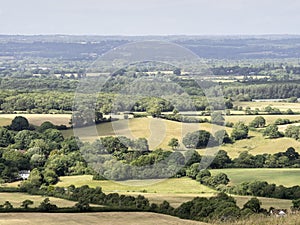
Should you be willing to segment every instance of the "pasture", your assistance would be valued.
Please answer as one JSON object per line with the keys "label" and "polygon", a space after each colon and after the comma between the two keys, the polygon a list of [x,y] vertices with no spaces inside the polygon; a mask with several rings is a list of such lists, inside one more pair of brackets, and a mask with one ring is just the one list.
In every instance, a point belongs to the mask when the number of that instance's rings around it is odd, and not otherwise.
{"label": "pasture", "polygon": [[230,179],[232,184],[237,184],[248,181],[267,181],[268,183],[272,183],[289,187],[297,185],[300,185],[300,169],[296,168],[279,168],[274,169],[264,168],[246,169],[242,169],[236,168],[238,169],[217,169],[211,170],[212,175],[222,172],[228,175],[229,179]]}
{"label": "pasture", "polygon": [[[151,118],[137,118],[133,119],[123,120],[114,121],[110,123],[102,123],[95,126],[86,127],[80,128],[76,128],[75,135],[80,137],[81,140],[86,141],[93,141],[103,136],[112,136],[116,135],[121,136],[125,136],[132,139],[141,138],[147,138],[151,150],[152,149],[162,148],[168,150],[172,149],[167,145],[171,138],[177,138],[181,142],[185,134],[201,129],[206,130],[213,133],[218,130],[222,128],[222,127],[208,123],[183,123],[161,119]],[[63,135],[67,137],[74,135],[74,131],[71,129],[62,131]],[[230,132],[232,128],[225,128]]]}
{"label": "pasture", "polygon": [[[79,128],[76,129],[76,135],[80,137],[84,141],[93,141],[101,137],[115,135],[122,136],[126,136],[132,139],[143,137],[147,138],[150,148],[153,149],[161,148],[167,150],[172,150],[168,145],[169,140],[174,137],[178,139],[182,148],[182,139],[186,133],[195,131],[199,129],[206,130],[213,133],[220,129],[225,129],[230,135],[232,128],[219,126],[208,123],[190,124],[192,123],[182,123],[173,121],[151,118],[136,118],[134,119],[116,121],[109,123],[104,123],[89,127]],[[241,152],[246,151],[254,155],[268,153],[273,154],[282,151],[286,151],[287,148],[292,147],[296,149],[300,149],[300,142],[290,138],[266,139],[268,138],[263,137],[261,133],[254,131],[250,131],[248,139],[240,140],[232,144],[227,144],[220,146],[220,149],[227,151],[229,156],[233,158],[237,157]],[[74,134],[73,129],[61,131],[66,138]],[[267,116],[267,119],[275,121],[280,116]],[[243,119],[249,116],[235,116],[233,117],[236,121],[238,118]],[[205,151],[201,149],[197,151],[203,155]],[[254,116],[248,118],[249,122]]]}
{"label": "pasture", "polygon": [[209,225],[206,223],[180,219],[179,218],[160,214],[144,212],[101,212],[99,213],[1,213],[0,222],[1,225],[13,225],[17,224],[28,225],[39,225],[43,224],[52,225],[76,225],[80,224],[89,225],[93,225],[97,224],[106,225],[153,225],[157,224],[176,225],[182,224],[189,225]]}
{"label": "pasture", "polygon": [[198,182],[186,177],[181,178],[177,178],[150,180],[136,180],[120,181],[116,182],[108,180],[99,181],[93,180],[91,175],[81,175],[79,176],[68,176],[60,177],[60,182],[55,186],[66,187],[72,184],[76,186],[88,185],[91,187],[95,187],[100,186],[104,192],[110,193],[111,192],[134,192],[149,193],[172,194],[195,194],[212,193],[216,193],[216,191],[198,183]]}
{"label": "pasture", "polygon": [[[64,187],[74,184],[76,186],[81,186],[86,184],[92,187],[100,186],[105,193],[111,193],[116,192],[120,194],[136,196],[138,195],[142,195],[149,199],[151,202],[159,204],[166,200],[174,207],[178,207],[182,203],[189,201],[196,197],[210,197],[216,195],[216,191],[205,186],[192,179],[186,177],[182,178],[173,178],[165,180],[134,180],[118,182],[108,181],[93,181],[92,176],[86,175],[81,176],[72,176],[60,177],[60,182],[56,185]],[[292,205],[291,200],[287,200],[267,198],[263,198],[259,197],[262,203],[262,206],[268,209],[272,206],[275,207],[288,208]],[[237,203],[241,208],[252,196],[238,196],[234,195],[233,197],[237,200]]]}
{"label": "pasture", "polygon": [[[237,141],[235,143],[231,144],[227,144],[220,146],[220,149],[222,149],[226,151],[231,158],[235,158],[238,157],[241,152],[246,151],[253,155],[264,154],[264,153],[273,154],[286,151],[288,147],[294,147],[299,153],[300,146],[300,142],[294,139],[290,138],[286,138],[286,137],[274,139],[270,139],[263,137],[261,133],[257,132],[250,131],[249,134],[249,138]],[[201,154],[202,150],[199,150],[200,155]]]}

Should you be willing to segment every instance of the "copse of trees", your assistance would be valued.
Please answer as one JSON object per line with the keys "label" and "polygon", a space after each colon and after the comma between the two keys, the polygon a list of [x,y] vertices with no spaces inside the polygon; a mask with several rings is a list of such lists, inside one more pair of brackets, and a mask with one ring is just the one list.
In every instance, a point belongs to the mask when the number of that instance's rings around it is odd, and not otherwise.
{"label": "copse of trees", "polygon": [[274,124],[272,124],[268,126],[267,125],[266,129],[263,130],[263,136],[265,136],[271,139],[274,138],[278,138],[284,136],[279,132],[278,127],[278,126]]}
{"label": "copse of trees", "polygon": [[246,100],[257,99],[283,99],[292,97],[296,97],[299,98],[300,96],[300,84],[296,83],[286,82],[278,83],[274,83],[270,82],[272,83],[262,84],[254,84],[250,85],[246,84],[241,84],[238,86],[233,86],[229,85],[225,86],[224,91],[224,96],[235,99],[240,95],[243,96],[247,96],[250,98]]}
{"label": "copse of trees", "polygon": [[264,117],[260,116],[256,116],[258,117],[255,117],[253,121],[250,122],[249,126],[252,127],[257,128],[261,128],[265,126],[266,124],[266,119],[265,121]]}
{"label": "copse of trees", "polygon": [[231,135],[231,137],[234,141],[244,139],[248,137],[249,128],[242,122],[236,122],[238,123],[234,124],[233,129]]}
{"label": "copse of trees", "polygon": [[189,133],[184,136],[182,141],[186,148],[205,148],[209,143],[212,145],[216,144],[216,142],[214,138],[208,131],[202,130],[197,130],[199,131],[194,131],[196,132]]}

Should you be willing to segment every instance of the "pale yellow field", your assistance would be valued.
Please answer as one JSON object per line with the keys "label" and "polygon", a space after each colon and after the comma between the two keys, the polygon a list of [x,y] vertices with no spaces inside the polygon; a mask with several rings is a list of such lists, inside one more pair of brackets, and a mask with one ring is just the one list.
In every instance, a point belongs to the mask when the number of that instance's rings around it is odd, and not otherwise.
{"label": "pale yellow field", "polygon": [[[228,144],[220,146],[220,148],[228,152],[228,155],[233,158],[238,157],[239,154],[244,151],[248,151],[249,153],[254,155],[267,153],[272,154],[285,151],[290,147],[294,147],[299,153],[300,147],[300,142],[295,140],[296,139],[289,138],[267,139],[263,137],[261,133],[250,131],[249,134],[250,138],[241,140],[238,141],[233,144]],[[201,153],[201,149],[199,152]]]}
{"label": "pale yellow field", "polygon": [[68,126],[71,118],[71,114],[0,114],[0,125],[2,125],[1,123],[2,119],[6,124],[4,125],[9,125],[11,121],[12,120],[17,116],[22,116],[28,119],[29,123],[39,126],[40,125],[44,122],[47,121],[49,121],[56,125],[64,125]]}
{"label": "pale yellow field", "polygon": [[[15,208],[19,208],[22,203],[22,201],[27,200],[25,199],[31,200],[35,203],[34,204],[28,207],[36,207],[47,197],[43,196],[34,195],[30,195],[23,193],[2,193],[1,191],[0,196],[0,204],[2,204],[6,201],[9,201]],[[59,207],[71,207],[75,205],[77,203],[75,202],[66,200],[58,198],[50,197],[49,198],[51,203],[55,204]],[[1,215],[0,217],[1,219]]]}
{"label": "pale yellow field", "polygon": [[176,217],[153,213],[139,212],[101,212],[99,213],[1,213],[0,218],[0,224],[3,225],[43,225],[94,225],[98,224],[105,225],[156,225],[160,224],[173,225],[179,225],[183,224],[188,225],[208,225],[207,223],[197,222],[198,221],[183,220]]}
{"label": "pale yellow field", "polygon": [[[282,119],[288,119],[291,121],[295,121],[300,120],[300,115],[232,115],[228,116],[224,116],[225,122],[231,122],[236,123],[241,121],[248,125],[249,125],[249,123],[253,121],[255,117],[260,116],[264,117],[267,125],[270,124],[274,123],[277,119],[281,118]],[[196,118],[206,119],[210,119],[210,116],[200,116]],[[236,111],[234,112],[242,113],[244,113],[240,111]]]}
{"label": "pale yellow field", "polygon": [[285,111],[290,108],[291,109],[295,112],[300,112],[300,103],[296,103],[280,102],[235,102],[234,105],[241,106],[242,106],[244,110],[248,105],[253,111],[256,107],[257,108],[261,109],[269,105],[274,108],[274,107],[280,109],[281,111]]}
{"label": "pale yellow field", "polygon": [[[151,149],[163,148],[164,149],[171,150],[171,148],[167,145],[171,138],[177,138],[181,142],[185,134],[201,129],[214,133],[223,127],[218,126],[207,123],[181,123],[167,120],[152,118],[134,118],[136,119],[123,120],[115,121],[111,123],[104,123],[94,126],[81,128],[77,128],[75,131],[75,135],[80,137],[81,140],[86,141],[93,141],[97,139],[102,136],[118,135],[119,136],[126,136],[129,138],[133,139],[142,137],[147,138],[150,148]],[[65,137],[73,135],[74,131],[70,129],[71,130],[62,131]],[[225,128],[229,133],[231,130],[231,128]]]}

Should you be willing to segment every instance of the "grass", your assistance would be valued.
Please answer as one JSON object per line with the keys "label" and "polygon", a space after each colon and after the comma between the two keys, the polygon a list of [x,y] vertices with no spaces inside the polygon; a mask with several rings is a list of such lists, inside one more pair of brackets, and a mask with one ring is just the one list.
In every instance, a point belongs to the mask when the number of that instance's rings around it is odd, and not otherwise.
{"label": "grass", "polygon": [[[6,201],[8,201],[16,208],[20,207],[20,206],[22,202],[23,201],[27,199],[31,200],[35,203],[29,207],[37,207],[46,197],[44,196],[30,195],[23,193],[0,193],[0,204],[2,204]],[[55,204],[60,207],[70,207],[74,206],[76,202],[66,200],[58,198],[50,197],[49,198],[51,203]],[[1,221],[0,224],[2,224]]]}
{"label": "grass", "polygon": [[95,187],[100,186],[104,192],[108,193],[111,192],[123,192],[121,193],[130,192],[147,193],[170,194],[192,194],[215,193],[215,191],[205,186],[200,184],[194,180],[186,177],[182,178],[174,178],[158,180],[132,180],[116,182],[107,180],[101,181],[92,180],[92,175],[82,175],[78,176],[68,176],[60,177],[60,182],[56,185],[66,187],[72,184],[76,186],[88,185],[91,187]]}
{"label": "grass", "polygon": [[4,122],[4,125],[9,125],[12,120],[17,116],[22,116],[28,119],[29,123],[30,123],[37,126],[41,125],[43,122],[48,121],[49,121],[56,125],[67,125],[68,127],[71,118],[71,114],[0,114],[0,127]]}
{"label": "grass", "polygon": [[[105,193],[109,193],[116,192],[120,194],[131,195],[133,196],[142,195],[148,198],[151,202],[159,204],[166,200],[174,207],[178,207],[182,203],[189,201],[196,197],[209,197],[213,196],[217,194],[217,192],[189,178],[175,178],[164,180],[160,180],[160,182],[149,185],[141,186],[136,186],[142,184],[145,182],[152,183],[154,180],[138,181],[125,181],[120,183],[116,183],[112,181],[93,181],[91,176],[87,175],[83,175],[81,176],[61,177],[60,182],[56,185],[65,187],[73,184],[76,186],[81,186],[86,184],[92,187],[100,186]],[[286,200],[267,198],[258,198],[262,201],[262,206],[268,209],[272,206],[280,208],[289,208],[292,204],[290,200]],[[241,207],[252,197],[250,196],[237,196],[233,196],[237,201],[238,206]]]}
{"label": "grass", "polygon": [[[130,138],[136,138],[143,137],[147,138],[151,150],[152,149],[161,148],[167,150],[172,150],[168,145],[168,143],[171,138],[176,138],[181,142],[183,137],[186,133],[201,129],[211,132],[219,129],[223,129],[223,127],[218,126],[207,123],[194,124],[174,122],[174,121],[165,120],[150,118],[135,118],[135,119],[115,121],[111,123],[104,123],[96,126],[96,132],[94,129],[95,127],[76,128],[76,135],[80,137],[84,141],[93,141],[104,136],[115,135],[126,136]],[[300,142],[290,138],[266,139],[260,132],[250,131],[249,134],[250,138],[238,141],[232,144],[221,145],[220,148],[228,152],[229,156],[233,158],[238,157],[239,154],[244,151],[248,151],[254,155],[268,153],[273,154],[282,151],[286,151],[287,148],[292,147],[296,149],[300,149]],[[63,131],[64,136],[67,137],[73,135],[73,129]],[[266,118],[273,121],[277,118],[273,116],[269,116]],[[230,135],[232,128],[225,127],[226,130]],[[237,117],[234,118],[245,118],[249,116],[243,116]],[[198,150],[200,154],[203,154],[203,150]]]}
{"label": "grass", "polygon": [[[126,136],[132,139],[139,138],[147,138],[150,148],[151,149],[164,148],[162,149],[171,150],[171,148],[167,145],[171,138],[177,138],[181,142],[183,137],[186,133],[195,131],[201,129],[203,129],[211,132],[220,129],[220,126],[213,125],[208,123],[193,124],[189,123],[181,123],[167,120],[151,118],[137,118],[133,119],[114,121],[110,123],[104,123],[96,125],[96,132],[94,126],[90,127],[79,128],[75,130],[76,136],[78,136],[84,141],[93,141],[99,138],[99,137],[115,135],[122,136]],[[64,136],[67,137],[74,135],[73,129],[68,129],[70,130],[62,131]],[[231,128],[225,128],[230,132]]]}
{"label": "grass", "polygon": [[246,151],[253,155],[268,153],[271,154],[287,151],[285,150],[290,147],[294,147],[296,150],[300,150],[300,142],[295,140],[296,139],[288,138],[284,138],[286,137],[275,139],[268,139],[262,136],[262,134],[258,132],[250,131],[249,134],[250,138],[237,141],[235,143],[231,144],[227,144],[220,146],[220,149],[227,151],[229,156],[233,158],[234,158],[238,157],[241,152]]}
{"label": "grass", "polygon": [[294,168],[287,168],[271,169],[265,168],[245,169],[241,169],[237,168],[239,169],[219,169],[211,170],[211,173],[214,175],[218,173],[222,172],[228,175],[230,180],[232,184],[238,184],[247,181],[266,181],[269,183],[274,183],[278,185],[283,185],[289,187],[297,185],[299,185],[300,175],[300,169]]}
{"label": "grass", "polygon": [[23,224],[26,225],[39,225],[43,224],[52,225],[76,225],[80,224],[89,225],[99,224],[104,225],[151,225],[156,224],[177,225],[181,224],[190,225],[208,225],[207,223],[197,222],[198,221],[183,220],[176,217],[154,213],[142,212],[103,212],[99,213],[36,213],[1,213],[0,222],[1,225]]}

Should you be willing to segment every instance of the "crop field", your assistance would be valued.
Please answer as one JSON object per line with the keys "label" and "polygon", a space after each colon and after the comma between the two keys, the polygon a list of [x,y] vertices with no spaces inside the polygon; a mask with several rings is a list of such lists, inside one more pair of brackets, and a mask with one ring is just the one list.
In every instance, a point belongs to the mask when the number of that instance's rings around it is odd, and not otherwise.
{"label": "crop field", "polygon": [[[43,196],[34,195],[30,195],[23,193],[6,193],[1,192],[0,195],[0,204],[2,204],[6,201],[8,201],[16,208],[20,207],[20,206],[24,200],[29,199],[27,200],[31,200],[35,203],[32,205],[28,207],[36,207],[47,197]],[[66,200],[58,198],[50,197],[49,198],[51,203],[55,204],[60,207],[70,207],[74,206],[76,202]],[[0,223],[1,225],[2,223],[0,221]]]}
{"label": "crop field", "polygon": [[1,114],[0,116],[0,126],[6,126],[10,124],[11,123],[11,119],[7,118],[5,118],[1,117]]}
{"label": "crop field", "polygon": [[30,123],[37,126],[41,125],[43,122],[48,121],[49,121],[56,125],[64,125],[68,126],[71,118],[71,114],[0,114],[0,127],[2,124],[2,119],[6,124],[4,125],[9,125],[11,121],[12,120],[17,116],[22,116],[28,119],[29,123]]}
{"label": "crop field", "polygon": [[211,174],[216,174],[222,172],[228,175],[230,180],[232,184],[238,184],[247,181],[266,181],[269,183],[273,183],[279,185],[283,185],[289,187],[297,185],[300,185],[300,169],[296,168],[282,168],[274,169],[264,168],[246,169],[242,169],[236,168],[238,169],[219,169],[211,170]]}
{"label": "crop field", "polygon": [[300,112],[300,103],[296,103],[280,102],[273,102],[269,101],[271,102],[236,102],[233,104],[237,106],[241,106],[245,109],[248,105],[251,109],[255,110],[253,109],[257,108],[261,109],[263,108],[270,105],[271,107],[280,109],[282,111],[286,111],[287,109],[291,109],[295,112]]}
{"label": "crop field", "polygon": [[143,212],[101,212],[99,213],[34,213],[1,213],[0,222],[1,225],[13,225],[17,224],[28,225],[41,225],[45,224],[50,225],[79,225],[77,224],[92,225],[98,224],[105,225],[122,225],[126,224],[137,225],[151,225],[156,224],[177,225],[181,224],[190,225],[208,225],[207,223],[197,222],[198,221],[183,220],[176,217],[165,215],[153,213]]}

